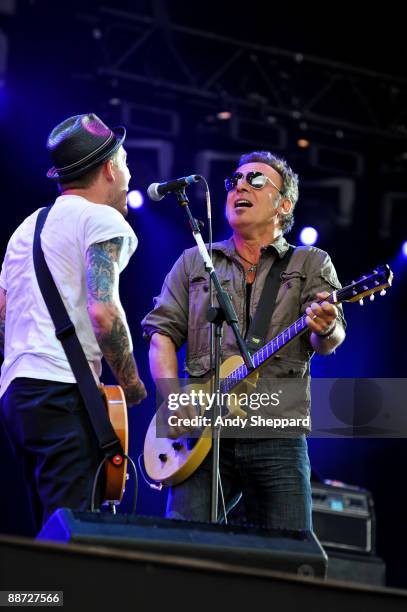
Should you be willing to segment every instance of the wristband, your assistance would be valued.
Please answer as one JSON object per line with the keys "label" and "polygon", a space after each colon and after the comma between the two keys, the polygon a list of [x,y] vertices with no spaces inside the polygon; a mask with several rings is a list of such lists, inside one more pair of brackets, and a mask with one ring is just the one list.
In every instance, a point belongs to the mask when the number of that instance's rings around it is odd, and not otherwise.
{"label": "wristband", "polygon": [[335,319],[334,324],[332,327],[328,328],[328,331],[326,331],[323,333],[316,333],[317,336],[321,338],[328,339],[333,333],[336,327],[336,321]]}

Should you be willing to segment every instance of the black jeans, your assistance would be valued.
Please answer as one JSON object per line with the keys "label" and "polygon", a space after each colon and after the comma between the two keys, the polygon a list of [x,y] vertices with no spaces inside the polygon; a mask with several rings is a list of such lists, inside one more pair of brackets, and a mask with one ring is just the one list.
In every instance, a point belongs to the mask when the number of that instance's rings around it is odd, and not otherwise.
{"label": "black jeans", "polygon": [[25,479],[27,483],[36,526],[38,530],[57,508],[65,507],[77,510],[86,510],[90,508],[93,480],[98,465],[102,457],[85,407],[76,384],[58,382],[27,378],[15,378],[3,396],[1,404],[1,415],[16,456],[22,460]]}

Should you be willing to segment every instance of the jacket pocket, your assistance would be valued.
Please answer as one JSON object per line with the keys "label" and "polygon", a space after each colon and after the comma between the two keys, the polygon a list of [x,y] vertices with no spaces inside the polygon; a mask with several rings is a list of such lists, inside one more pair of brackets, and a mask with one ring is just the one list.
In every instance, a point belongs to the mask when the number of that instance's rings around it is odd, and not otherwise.
{"label": "jacket pocket", "polygon": [[287,285],[288,288],[290,288],[293,281],[298,281],[305,280],[306,276],[307,275],[303,274],[300,270],[293,270],[289,272],[283,271],[280,275],[280,279],[281,277],[282,284]]}
{"label": "jacket pocket", "polygon": [[[282,272],[280,276],[282,282],[276,299],[276,311],[275,309],[276,318],[282,319],[282,318],[290,320],[293,323],[299,310],[300,298],[302,290],[302,286],[306,277],[303,273],[298,270],[294,270],[290,272]],[[283,306],[281,312],[277,309],[279,305]]]}
{"label": "jacket pocket", "polygon": [[[207,315],[207,311],[210,303],[209,286],[209,280],[204,278],[201,275],[190,279],[189,290],[189,312],[188,327],[190,332],[208,326]],[[226,292],[233,303],[233,294],[231,288],[231,280],[220,278],[220,282],[223,289]],[[214,298],[214,306],[217,307],[218,305],[217,297],[213,288]]]}
{"label": "jacket pocket", "polygon": [[279,378],[304,378],[307,370],[307,360],[296,359],[284,356],[277,355],[272,359],[267,371],[267,376]]}
{"label": "jacket pocket", "polygon": [[209,285],[208,280],[201,277],[197,277],[192,279],[191,280],[189,286],[189,305],[188,328],[188,336],[193,335],[196,330],[206,326],[207,325],[206,316],[209,303]]}

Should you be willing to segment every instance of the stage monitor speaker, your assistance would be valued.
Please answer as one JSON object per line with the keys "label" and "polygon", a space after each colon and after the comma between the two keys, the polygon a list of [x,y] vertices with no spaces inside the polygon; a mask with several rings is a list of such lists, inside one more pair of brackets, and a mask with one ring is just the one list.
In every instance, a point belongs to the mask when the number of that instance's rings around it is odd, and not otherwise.
{"label": "stage monitor speaker", "polygon": [[198,559],[206,559],[259,568],[264,568],[310,576],[325,577],[327,572],[327,557],[315,535],[309,531],[293,531],[261,529],[252,527],[229,526],[123,514],[115,515],[104,513],[78,512],[63,508],[57,510],[49,519],[36,538],[40,540],[83,543],[89,545],[103,545]]}

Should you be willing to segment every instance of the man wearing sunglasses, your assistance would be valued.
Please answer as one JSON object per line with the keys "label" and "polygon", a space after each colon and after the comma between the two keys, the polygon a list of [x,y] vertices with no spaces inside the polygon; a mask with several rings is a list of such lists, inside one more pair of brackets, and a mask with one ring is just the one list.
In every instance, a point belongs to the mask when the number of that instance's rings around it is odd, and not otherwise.
{"label": "man wearing sunglasses", "polygon": [[[293,213],[298,197],[298,177],[286,163],[269,152],[253,152],[241,157],[237,171],[226,179],[226,216],[232,231],[232,238],[213,244],[213,259],[221,283],[230,295],[239,320],[240,331],[246,339],[270,268],[286,255],[289,245],[283,235],[293,226]],[[246,517],[249,523],[273,528],[310,529],[312,525],[311,510],[310,467],[305,436],[310,427],[305,427],[289,435],[275,435],[272,431],[268,437],[222,438],[220,449],[220,475],[226,505],[231,506],[242,491]],[[329,354],[343,341],[345,325],[341,308],[324,301],[330,292],[341,287],[328,254],[314,247],[297,247],[293,251],[281,279],[265,342],[270,341],[306,312],[308,331],[288,344],[259,373],[265,379],[301,379],[304,383],[304,397],[295,408],[298,417],[309,417],[309,387],[310,359],[314,352]],[[142,322],[145,337],[150,340],[150,367],[153,379],[161,386],[163,380],[176,380],[178,375],[176,351],[186,342],[187,347],[185,369],[190,376],[198,377],[210,375],[209,325],[205,319],[209,301],[207,275],[197,249],[193,248],[183,253],[165,279],[161,294],[155,301],[155,307]],[[167,517],[207,521],[210,515],[211,453],[187,480],[170,489],[167,508]],[[222,341],[222,360],[239,353],[231,328],[225,326]],[[172,428],[172,438],[188,432],[180,426]],[[193,415],[193,407],[189,406],[176,413],[185,416]]]}

